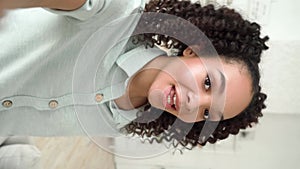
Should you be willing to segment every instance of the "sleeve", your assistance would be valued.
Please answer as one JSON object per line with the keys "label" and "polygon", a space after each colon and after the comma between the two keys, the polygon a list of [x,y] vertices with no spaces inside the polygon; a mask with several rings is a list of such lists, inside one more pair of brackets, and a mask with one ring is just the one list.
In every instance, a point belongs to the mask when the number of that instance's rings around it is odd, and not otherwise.
{"label": "sleeve", "polygon": [[41,154],[39,150],[35,146],[31,144],[30,139],[27,137],[18,137],[14,136],[16,137],[0,137],[0,168],[3,169],[18,169],[22,168],[31,169],[39,169],[40,167],[40,160]]}
{"label": "sleeve", "polygon": [[104,8],[113,0],[86,0],[85,4],[84,4],[79,8],[75,10],[71,11],[69,11],[59,10],[46,8],[47,11],[60,15],[71,17],[82,21],[86,20],[92,17],[98,13],[104,10]]}
{"label": "sleeve", "polygon": [[19,144],[15,144],[13,145],[9,145],[0,147],[0,168],[3,169],[39,169],[40,167],[40,162],[41,152],[33,145]]}
{"label": "sleeve", "polygon": [[0,145],[1,147],[2,143],[4,143],[7,138],[7,137],[0,136]]}

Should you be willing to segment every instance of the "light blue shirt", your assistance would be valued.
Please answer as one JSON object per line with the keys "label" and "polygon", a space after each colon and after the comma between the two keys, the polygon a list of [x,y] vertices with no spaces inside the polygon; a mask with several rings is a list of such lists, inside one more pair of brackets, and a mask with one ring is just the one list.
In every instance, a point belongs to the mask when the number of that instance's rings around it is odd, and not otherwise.
{"label": "light blue shirt", "polygon": [[142,0],[88,0],[83,7],[75,11],[69,12],[56,11],[57,15],[38,8],[13,11],[0,22],[0,42],[1,46],[0,57],[0,136],[17,135],[46,136],[70,136],[87,134],[101,136],[115,136],[119,135],[118,129],[133,120],[138,109],[126,112],[113,108],[110,102],[124,93],[126,86],[126,82],[131,76],[148,62],[158,56],[165,53],[156,48],[147,50],[142,47],[133,48],[125,40],[119,41],[132,32],[139,18],[132,17],[123,19],[129,15],[140,11],[144,4]]}

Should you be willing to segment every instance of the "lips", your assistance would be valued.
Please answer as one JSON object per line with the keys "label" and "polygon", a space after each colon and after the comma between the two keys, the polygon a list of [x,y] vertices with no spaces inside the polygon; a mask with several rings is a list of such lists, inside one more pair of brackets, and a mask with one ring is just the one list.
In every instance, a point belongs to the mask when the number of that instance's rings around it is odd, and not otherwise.
{"label": "lips", "polygon": [[164,105],[166,109],[177,110],[179,110],[179,98],[177,93],[176,90],[175,86],[171,86],[165,90],[164,95]]}

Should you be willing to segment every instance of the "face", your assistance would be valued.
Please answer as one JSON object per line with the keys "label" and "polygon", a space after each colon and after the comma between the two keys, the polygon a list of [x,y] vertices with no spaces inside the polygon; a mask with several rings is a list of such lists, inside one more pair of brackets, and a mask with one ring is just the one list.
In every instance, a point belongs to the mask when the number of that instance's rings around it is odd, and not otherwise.
{"label": "face", "polygon": [[218,121],[221,119],[228,119],[237,115],[245,109],[251,101],[252,95],[251,78],[246,68],[243,64],[235,62],[227,63],[223,59],[213,58],[200,58],[186,49],[183,57],[168,57],[169,61],[159,72],[152,84],[148,92],[148,100],[152,106],[166,111],[176,116],[186,122],[195,122],[205,120]]}

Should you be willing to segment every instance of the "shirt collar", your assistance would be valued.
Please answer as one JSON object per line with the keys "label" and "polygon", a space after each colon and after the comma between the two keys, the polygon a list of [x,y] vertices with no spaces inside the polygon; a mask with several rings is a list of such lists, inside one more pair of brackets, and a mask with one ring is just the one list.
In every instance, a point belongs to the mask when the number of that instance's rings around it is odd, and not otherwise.
{"label": "shirt collar", "polygon": [[166,55],[166,52],[165,52],[160,49],[155,47],[155,48],[146,49],[144,46],[140,46],[138,47],[133,49],[125,53],[119,57],[117,61],[117,65],[126,72],[129,77],[130,77],[138,71],[143,67],[150,61],[157,57],[158,56]]}

